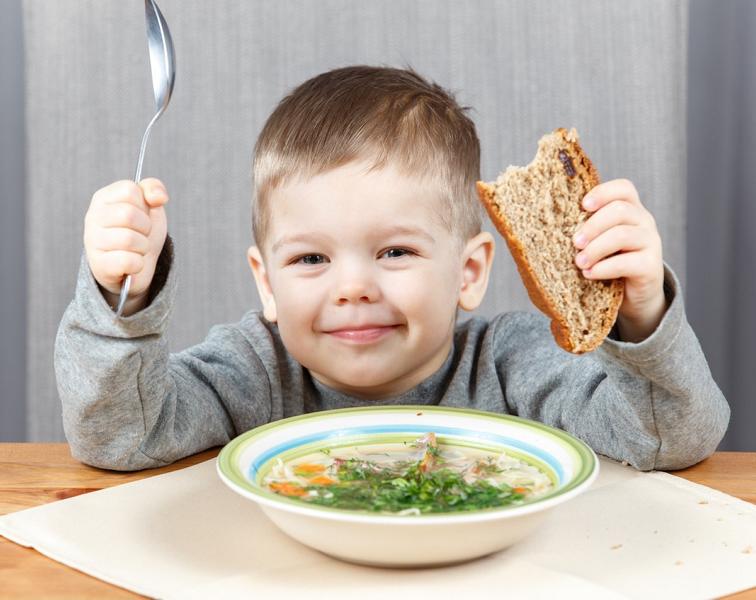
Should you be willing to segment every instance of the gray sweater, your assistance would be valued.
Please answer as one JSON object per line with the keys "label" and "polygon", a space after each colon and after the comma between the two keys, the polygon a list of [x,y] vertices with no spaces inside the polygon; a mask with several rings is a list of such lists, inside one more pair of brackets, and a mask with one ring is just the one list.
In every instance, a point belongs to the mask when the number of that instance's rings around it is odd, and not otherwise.
{"label": "gray sweater", "polygon": [[573,356],[555,345],[545,316],[523,312],[503,313],[488,321],[477,316],[457,325],[451,351],[442,367],[412,389],[394,398],[362,401],[321,384],[286,351],[277,328],[256,311],[247,312],[238,323],[213,326],[204,342],[178,353],[169,353],[164,335],[176,288],[176,273],[168,257],[166,275],[147,308],[117,322],[82,257],[75,296],[61,320],[55,346],[55,369],[62,405],[64,430],[74,457],[87,464],[108,469],[135,470],[166,465],[188,455],[223,444],[252,427],[293,415],[343,407],[401,404],[466,407],[534,419],[565,430],[588,443],[597,453],[628,462],[639,470],[684,468],[712,455],[726,430],[730,410],[711,374],[695,334],[686,320],[679,283],[673,272],[665,266],[665,290],[671,303],[658,329],[642,343],[625,343],[609,337],[594,353]]}

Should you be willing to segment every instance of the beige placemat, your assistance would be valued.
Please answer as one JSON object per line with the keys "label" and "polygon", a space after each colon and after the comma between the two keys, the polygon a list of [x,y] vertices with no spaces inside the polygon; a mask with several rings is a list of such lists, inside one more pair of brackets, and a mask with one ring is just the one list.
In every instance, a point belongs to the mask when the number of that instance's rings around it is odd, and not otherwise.
{"label": "beige placemat", "polygon": [[364,600],[375,598],[556,598],[712,598],[756,586],[756,506],[727,495],[664,473],[643,473],[602,458],[600,476],[589,491],[554,510],[535,536],[504,551],[461,565],[430,569],[382,569],[346,564],[303,546],[279,531],[252,502],[232,492],[217,478],[214,459],[192,467],[14,513],[0,517],[0,534],[20,544],[31,546],[47,556],[106,581],[149,596],[164,598],[357,598]]}

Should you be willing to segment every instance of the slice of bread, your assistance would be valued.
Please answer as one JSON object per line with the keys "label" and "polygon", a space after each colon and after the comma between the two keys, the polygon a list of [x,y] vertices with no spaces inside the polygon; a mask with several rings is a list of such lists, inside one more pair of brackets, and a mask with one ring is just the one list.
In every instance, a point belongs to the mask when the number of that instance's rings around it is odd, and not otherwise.
{"label": "slice of bread", "polygon": [[493,183],[477,182],[478,194],[493,222],[506,241],[532,302],[551,319],[551,330],[558,345],[570,352],[577,354],[592,351],[602,343],[614,324],[623,296],[624,284],[621,279],[603,281],[586,279],[574,263],[577,252],[572,240],[576,231],[591,215],[582,208],[581,202],[587,192],[599,183],[598,172],[578,143],[577,130],[560,128],[540,138],[535,159],[526,167],[509,166]]}

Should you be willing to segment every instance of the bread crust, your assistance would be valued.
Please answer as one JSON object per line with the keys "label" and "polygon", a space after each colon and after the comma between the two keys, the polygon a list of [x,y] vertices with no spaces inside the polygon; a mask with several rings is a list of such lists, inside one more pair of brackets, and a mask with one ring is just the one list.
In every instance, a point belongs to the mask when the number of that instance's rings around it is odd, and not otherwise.
{"label": "bread crust", "polygon": [[[505,214],[500,209],[495,199],[496,186],[479,180],[475,185],[480,199],[497,230],[504,237],[530,299],[537,308],[551,319],[551,330],[557,344],[564,349],[572,353],[578,354],[591,351],[600,345],[609,333],[616,319],[618,311],[623,299],[624,283],[622,279],[614,279],[606,289],[606,293],[612,297],[609,306],[610,314],[601,331],[587,342],[574,344],[570,335],[569,321],[557,308],[539,282],[526,257],[525,247],[515,234]],[[553,132],[560,136],[566,150],[569,154],[577,176],[582,180],[584,194],[600,183],[598,171],[577,142],[577,136],[562,127]]]}

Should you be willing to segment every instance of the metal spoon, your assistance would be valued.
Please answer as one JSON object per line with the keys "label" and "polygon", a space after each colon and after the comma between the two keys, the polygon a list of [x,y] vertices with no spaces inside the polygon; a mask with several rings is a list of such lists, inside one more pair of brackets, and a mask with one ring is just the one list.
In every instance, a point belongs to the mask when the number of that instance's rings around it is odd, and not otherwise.
{"label": "metal spoon", "polygon": [[[175,80],[175,57],[172,39],[166,22],[155,1],[151,0],[145,0],[146,24],[153,89],[156,108],[156,112],[144,132],[139,153],[134,182],[139,183],[147,140],[151,129],[153,125],[165,110],[170,100]],[[115,317],[119,318],[122,314],[125,303],[127,299],[131,283],[131,275],[127,275],[122,285],[117,309]]]}

